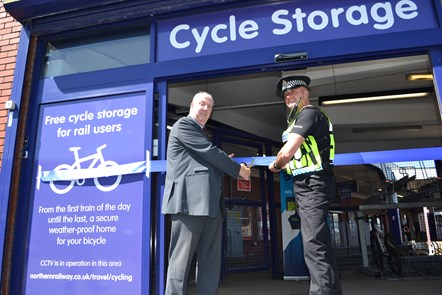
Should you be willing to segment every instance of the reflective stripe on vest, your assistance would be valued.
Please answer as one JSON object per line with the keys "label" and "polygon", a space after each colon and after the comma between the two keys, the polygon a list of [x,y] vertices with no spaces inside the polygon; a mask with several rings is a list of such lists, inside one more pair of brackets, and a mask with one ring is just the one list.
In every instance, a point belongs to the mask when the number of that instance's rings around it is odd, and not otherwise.
{"label": "reflective stripe on vest", "polygon": [[[311,172],[319,171],[323,170],[322,160],[321,156],[316,139],[310,134],[305,140],[300,147],[295,153],[293,159],[288,163],[287,168],[287,173],[294,176]],[[328,121],[329,125],[330,150],[329,151],[329,164],[333,165],[333,162],[335,154],[335,143],[332,124],[329,118],[325,113],[321,111],[324,114]],[[287,141],[289,133],[296,121],[296,118],[293,123],[289,127],[283,134],[282,137],[284,143]]]}

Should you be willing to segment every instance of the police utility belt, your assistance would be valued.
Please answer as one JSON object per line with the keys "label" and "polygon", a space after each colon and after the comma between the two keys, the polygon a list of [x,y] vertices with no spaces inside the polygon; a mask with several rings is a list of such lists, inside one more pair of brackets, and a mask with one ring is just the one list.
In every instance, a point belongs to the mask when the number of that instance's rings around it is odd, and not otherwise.
{"label": "police utility belt", "polygon": [[[295,176],[308,173],[322,171],[326,167],[332,166],[335,154],[335,144],[332,124],[329,118],[324,114],[328,120],[329,126],[329,136],[319,139],[321,141],[329,139],[330,142],[325,149],[321,151],[319,150],[318,141],[311,135],[308,136],[300,147],[295,153],[293,158],[286,166],[287,173]],[[287,141],[290,131],[296,122],[296,118],[289,126],[287,130],[283,132],[282,137],[283,144]],[[326,149],[329,149],[329,160],[324,164],[321,155]]]}

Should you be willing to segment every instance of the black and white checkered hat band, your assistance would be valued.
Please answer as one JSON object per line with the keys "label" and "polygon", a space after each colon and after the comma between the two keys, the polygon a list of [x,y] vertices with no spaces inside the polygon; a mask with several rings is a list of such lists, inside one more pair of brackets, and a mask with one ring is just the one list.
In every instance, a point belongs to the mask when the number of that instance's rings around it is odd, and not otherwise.
{"label": "black and white checkered hat band", "polygon": [[283,80],[282,85],[282,89],[281,91],[283,92],[289,89],[296,87],[303,86],[307,87],[307,85],[305,81],[301,80],[291,80],[287,81]]}

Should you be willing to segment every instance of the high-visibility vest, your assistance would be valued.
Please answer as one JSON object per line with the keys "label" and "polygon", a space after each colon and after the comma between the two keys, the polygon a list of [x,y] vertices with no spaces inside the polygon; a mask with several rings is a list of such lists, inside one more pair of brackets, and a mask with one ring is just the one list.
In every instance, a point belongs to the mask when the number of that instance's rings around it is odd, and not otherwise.
{"label": "high-visibility vest", "polygon": [[[287,168],[287,173],[294,176],[306,173],[314,172],[323,170],[323,160],[320,153],[317,140],[311,135],[309,135],[295,153],[293,159],[288,163]],[[328,135],[330,143],[328,147],[329,149],[329,159],[324,159],[324,161],[328,161],[327,165],[333,165],[333,161],[335,156],[335,143],[333,131],[333,126],[328,116],[321,110],[321,111],[327,119],[329,126],[329,131]],[[295,120],[290,124],[287,130],[283,132],[282,138],[284,143],[288,140],[288,135],[296,123],[296,117]],[[312,107],[311,105],[306,107]],[[323,139],[326,140],[326,137]]]}

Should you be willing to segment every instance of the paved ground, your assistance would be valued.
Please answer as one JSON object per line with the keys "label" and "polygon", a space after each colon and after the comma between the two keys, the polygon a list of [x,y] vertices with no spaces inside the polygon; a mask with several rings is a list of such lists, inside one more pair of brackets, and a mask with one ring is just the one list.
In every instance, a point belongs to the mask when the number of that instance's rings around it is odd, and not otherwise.
{"label": "paved ground", "polygon": [[[393,294],[408,295],[438,295],[442,294],[442,277],[438,276],[424,278],[424,277],[417,274],[407,274],[402,277],[386,277],[376,278],[358,268],[354,268],[340,271],[344,295],[389,295]],[[275,280],[271,278],[271,272],[265,271],[233,274],[229,274],[221,285],[219,291],[219,295],[276,295],[303,295],[308,294],[308,281],[289,281]],[[195,290],[193,287],[190,294],[195,294]]]}

